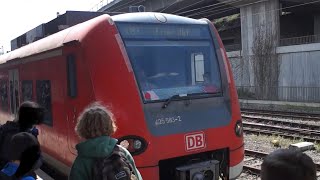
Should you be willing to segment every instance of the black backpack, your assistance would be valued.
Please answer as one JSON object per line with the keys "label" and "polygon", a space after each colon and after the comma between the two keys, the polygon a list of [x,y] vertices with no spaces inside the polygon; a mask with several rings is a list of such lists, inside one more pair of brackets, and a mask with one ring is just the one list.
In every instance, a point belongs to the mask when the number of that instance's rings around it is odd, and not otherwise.
{"label": "black backpack", "polygon": [[94,165],[93,170],[93,180],[137,180],[137,178],[134,174],[133,167],[129,160],[126,157],[126,152],[118,145],[117,144],[114,148],[112,153],[107,157],[101,159],[97,159]]}
{"label": "black backpack", "polygon": [[10,143],[11,137],[20,132],[19,127],[16,123],[8,121],[6,124],[1,125],[0,128],[0,168],[1,170],[4,166],[9,160],[8,159],[7,160],[9,151],[7,147],[8,143]]}

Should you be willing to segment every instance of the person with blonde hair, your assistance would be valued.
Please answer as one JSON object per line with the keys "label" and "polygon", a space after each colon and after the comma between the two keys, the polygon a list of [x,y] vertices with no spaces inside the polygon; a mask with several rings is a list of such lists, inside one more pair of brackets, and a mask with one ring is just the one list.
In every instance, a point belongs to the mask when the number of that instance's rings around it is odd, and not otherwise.
{"label": "person with blonde hair", "polygon": [[73,163],[69,177],[70,180],[89,180],[94,179],[96,180],[105,178],[104,173],[109,173],[110,169],[115,169],[113,168],[102,167],[97,169],[97,164],[104,165],[117,149],[123,155],[122,160],[124,158],[128,163],[133,174],[132,178],[125,178],[124,172],[120,172],[114,175],[117,180],[120,174],[123,180],[128,179],[132,179],[143,180],[139,172],[129,151],[122,147],[117,144],[117,139],[111,137],[115,132],[117,128],[115,123],[115,119],[113,113],[99,102],[96,102],[89,105],[79,116],[78,121],[76,125],[75,130],[79,137],[83,141],[76,145],[78,155]]}

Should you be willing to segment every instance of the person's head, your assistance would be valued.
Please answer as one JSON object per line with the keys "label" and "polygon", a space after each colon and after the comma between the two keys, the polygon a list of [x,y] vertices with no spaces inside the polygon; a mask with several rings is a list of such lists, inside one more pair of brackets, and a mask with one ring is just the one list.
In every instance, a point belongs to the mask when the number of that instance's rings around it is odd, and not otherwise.
{"label": "person's head", "polygon": [[22,129],[26,129],[31,128],[35,125],[41,124],[43,122],[44,110],[40,105],[34,102],[30,101],[24,101],[20,106],[18,110],[17,119],[17,121]]}
{"label": "person's head", "polygon": [[78,119],[78,121],[75,130],[78,135],[79,136],[84,139],[89,139],[97,137],[107,135],[105,136],[110,136],[115,132],[117,128],[115,122],[114,116],[112,112],[104,106],[97,102],[91,104],[86,108],[83,111],[80,115]]}
{"label": "person's head", "polygon": [[294,180],[316,180],[316,168],[314,163],[312,159],[308,156],[300,151],[288,149],[281,149],[273,152],[267,156],[264,160],[262,164],[261,171],[261,180],[283,180],[287,179]]}
{"label": "person's head", "polygon": [[31,134],[26,132],[22,132],[17,134],[12,137],[10,142],[9,147],[10,150],[8,156],[11,161],[19,164],[19,166],[15,174],[16,177],[21,177],[30,172],[39,168],[41,164],[41,152],[39,143],[35,137]]}

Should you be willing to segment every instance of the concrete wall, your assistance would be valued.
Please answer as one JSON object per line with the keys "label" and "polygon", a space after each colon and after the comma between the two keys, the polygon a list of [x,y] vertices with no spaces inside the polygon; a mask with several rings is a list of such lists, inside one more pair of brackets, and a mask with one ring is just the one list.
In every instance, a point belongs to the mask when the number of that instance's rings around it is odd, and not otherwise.
{"label": "concrete wall", "polygon": [[[320,102],[320,58],[320,43],[316,43],[312,44],[278,47],[276,51],[279,64],[279,74],[277,87],[270,87],[270,89],[273,93],[271,98],[274,100],[298,102]],[[252,63],[246,56],[242,56],[241,51],[236,51],[227,53],[233,69],[234,78],[237,86],[255,86],[253,81],[254,75],[252,67]],[[245,90],[254,93],[258,89],[246,87]],[[260,97],[255,97],[259,99]]]}
{"label": "concrete wall", "polygon": [[[280,65],[280,72],[278,86],[301,87],[320,87],[320,58],[320,43],[316,43],[312,44],[302,45],[288,46],[278,47],[276,51]],[[237,86],[253,86],[252,80],[254,75],[251,65],[247,66],[247,64],[251,64],[250,60],[246,59],[242,56],[241,51],[235,51],[233,52],[228,52],[227,54],[232,65],[234,76]]]}
{"label": "concrete wall", "polygon": [[253,54],[252,49],[256,37],[261,36],[268,36],[263,38],[265,39],[270,38],[271,34],[273,37],[273,46],[277,48],[280,34],[280,22],[279,11],[276,9],[279,9],[279,0],[267,0],[263,1],[258,1],[247,6],[240,7],[241,23],[242,48],[243,56],[249,56]]}
{"label": "concrete wall", "polygon": [[250,58],[243,58],[249,56],[242,56],[242,52],[240,51],[234,51],[232,52],[227,52],[228,57],[232,67],[233,75],[235,80],[236,86],[254,86],[254,81],[253,77],[254,77],[252,66],[252,60],[251,62]]}
{"label": "concrete wall", "polygon": [[319,60],[320,54],[320,43],[316,43],[314,44],[301,45],[291,46],[286,46],[277,48],[277,53],[279,57],[280,67],[279,86],[310,87],[320,87],[320,58]]}

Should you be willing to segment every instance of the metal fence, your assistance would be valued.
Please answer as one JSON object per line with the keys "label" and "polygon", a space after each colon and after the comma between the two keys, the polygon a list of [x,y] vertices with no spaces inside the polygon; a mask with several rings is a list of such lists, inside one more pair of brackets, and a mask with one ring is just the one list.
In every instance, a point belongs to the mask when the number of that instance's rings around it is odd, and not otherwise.
{"label": "metal fence", "polygon": [[296,102],[310,102],[319,103],[320,101],[320,87],[269,87],[265,88],[254,86],[238,86],[237,89],[239,98],[242,99],[263,100],[283,101]]}
{"label": "metal fence", "polygon": [[[320,43],[320,34],[317,35],[305,36],[298,37],[288,38],[286,38],[280,39],[280,46],[300,45],[302,44],[319,43]],[[230,45],[226,45],[224,46],[227,52],[233,51],[237,51],[242,49],[242,45],[240,44],[232,44]]]}
{"label": "metal fence", "polygon": [[114,1],[115,0],[100,0],[100,2],[94,5],[90,10],[93,11],[97,11],[103,7],[104,6],[105,6]]}
{"label": "metal fence", "polygon": [[289,38],[280,39],[280,46],[298,45],[302,44],[319,43],[320,43],[320,35],[312,35],[310,36],[303,36],[299,37]]}
{"label": "metal fence", "polygon": [[231,45],[226,45],[224,46],[227,52],[234,51],[242,50],[240,49],[242,48],[241,44],[233,44]]}

